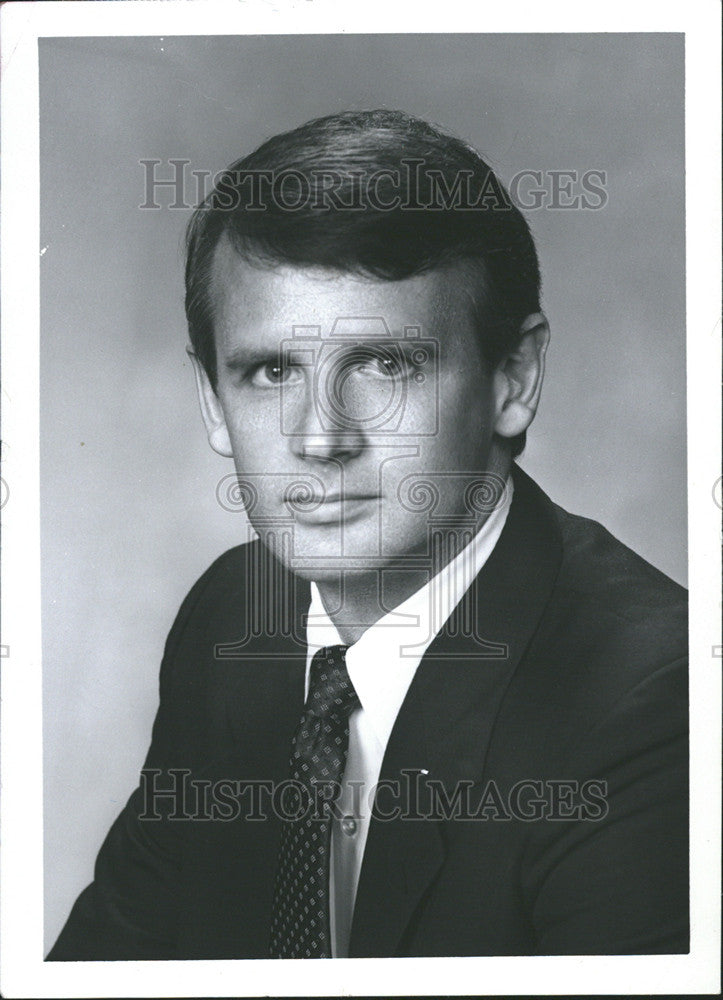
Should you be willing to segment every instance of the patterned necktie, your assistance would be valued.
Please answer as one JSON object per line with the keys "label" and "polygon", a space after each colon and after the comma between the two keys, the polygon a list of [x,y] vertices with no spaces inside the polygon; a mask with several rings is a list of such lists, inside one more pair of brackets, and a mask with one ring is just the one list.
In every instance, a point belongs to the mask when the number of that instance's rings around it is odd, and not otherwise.
{"label": "patterned necktie", "polygon": [[348,674],[345,661],[346,646],[337,645],[323,648],[314,655],[311,665],[309,691],[304,710],[292,744],[289,784],[283,797],[283,829],[276,878],[272,918],[270,956],[276,958],[330,958],[329,893],[331,810],[327,804],[338,796],[347,760],[350,713],[360,704]]}

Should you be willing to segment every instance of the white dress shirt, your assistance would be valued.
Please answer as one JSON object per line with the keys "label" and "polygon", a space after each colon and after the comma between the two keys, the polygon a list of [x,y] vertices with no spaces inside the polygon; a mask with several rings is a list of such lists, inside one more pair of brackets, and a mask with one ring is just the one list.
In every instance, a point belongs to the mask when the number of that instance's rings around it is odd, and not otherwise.
{"label": "white dress shirt", "polygon": [[[395,721],[422,657],[480,571],[497,543],[507,517],[514,487],[510,478],[501,501],[466,547],[434,577],[410,597],[374,624],[347,651],[345,664],[361,704],[350,715],[348,756],[338,807],[341,818],[332,821],[330,879],[330,920],[333,957],[346,957],[357,888],[370,821],[371,809],[385,751]],[[312,582],[307,634],[306,690],[308,694],[310,664],[314,654],[323,647],[342,643],[336,628],[328,616],[316,585]]]}

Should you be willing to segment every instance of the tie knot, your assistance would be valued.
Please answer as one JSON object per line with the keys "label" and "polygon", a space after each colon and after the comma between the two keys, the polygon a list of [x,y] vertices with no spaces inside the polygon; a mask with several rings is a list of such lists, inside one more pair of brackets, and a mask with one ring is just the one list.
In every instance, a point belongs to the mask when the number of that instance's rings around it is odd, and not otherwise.
{"label": "tie knot", "polygon": [[347,670],[345,656],[348,647],[343,645],[335,645],[321,648],[313,657],[310,669],[310,683],[306,706],[306,711],[320,718],[333,714],[346,718],[360,702],[355,691]]}

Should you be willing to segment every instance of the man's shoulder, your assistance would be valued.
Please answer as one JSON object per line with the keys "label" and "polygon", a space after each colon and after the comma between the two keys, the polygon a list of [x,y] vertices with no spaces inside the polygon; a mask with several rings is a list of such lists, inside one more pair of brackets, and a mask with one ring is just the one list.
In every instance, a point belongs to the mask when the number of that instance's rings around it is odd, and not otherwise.
{"label": "man's shoulder", "polygon": [[610,531],[597,521],[571,513],[554,503],[552,507],[562,542],[562,560],[556,586],[557,605],[575,610],[577,617],[585,623],[589,638],[599,643],[600,647],[627,648],[630,654],[661,663],[684,657],[687,651],[687,591],[614,536]]}
{"label": "man's shoulder", "polygon": [[257,573],[256,568],[261,560],[260,543],[255,540],[232,547],[219,555],[195,582],[182,602],[168,637],[166,651],[172,652],[186,633],[195,632],[229,614],[238,617],[244,605],[249,583]]}
{"label": "man's shoulder", "polygon": [[203,650],[209,643],[225,645],[234,644],[239,637],[253,649],[266,638],[275,642],[294,639],[299,634],[299,614],[308,607],[309,585],[291,573],[258,539],[230,548],[217,557],[191,588],[181,605],[167,640],[166,653],[172,655],[182,645],[194,644]]}
{"label": "man's shoulder", "polygon": [[[525,498],[549,541],[552,537],[559,560],[536,631],[505,697],[503,752],[511,754],[510,746],[516,747],[513,757],[528,769],[537,763],[543,746],[552,764],[576,760],[574,747],[588,746],[590,768],[608,766],[612,761],[682,737],[687,724],[687,592],[594,520],[570,513],[554,503],[527,479],[524,484]],[[534,577],[534,565],[527,570]],[[547,737],[554,730],[554,742]]]}
{"label": "man's shoulder", "polygon": [[259,558],[260,543],[256,539],[230,548],[215,558],[211,564],[194,583],[181,606],[179,614],[193,612],[201,601],[217,597],[219,590],[229,596],[238,592],[253,571],[254,564]]}
{"label": "man's shoulder", "polygon": [[596,597],[626,617],[634,617],[640,609],[645,613],[658,608],[667,609],[685,606],[687,598],[686,590],[613,535],[605,526],[595,520],[571,513],[552,503],[555,518],[560,530],[563,548],[563,578],[567,585]]}

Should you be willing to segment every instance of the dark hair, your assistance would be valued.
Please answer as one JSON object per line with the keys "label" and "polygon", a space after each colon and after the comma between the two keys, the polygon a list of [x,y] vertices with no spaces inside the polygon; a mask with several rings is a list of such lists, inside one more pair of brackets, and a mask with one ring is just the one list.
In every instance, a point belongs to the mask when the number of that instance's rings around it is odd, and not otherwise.
{"label": "dark hair", "polygon": [[[404,279],[454,262],[472,264],[470,280],[483,359],[493,368],[518,344],[522,320],[540,309],[540,275],[536,251],[528,224],[488,165],[471,146],[435,127],[400,111],[376,110],[340,113],[313,120],[293,130],[270,138],[252,153],[227,167],[191,218],[187,232],[186,311],[191,343],[214,388],[218,380],[210,288],[215,249],[224,235],[243,258],[262,265],[314,266],[391,281]],[[524,448],[525,434],[511,440],[513,456]]]}

